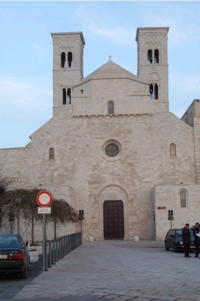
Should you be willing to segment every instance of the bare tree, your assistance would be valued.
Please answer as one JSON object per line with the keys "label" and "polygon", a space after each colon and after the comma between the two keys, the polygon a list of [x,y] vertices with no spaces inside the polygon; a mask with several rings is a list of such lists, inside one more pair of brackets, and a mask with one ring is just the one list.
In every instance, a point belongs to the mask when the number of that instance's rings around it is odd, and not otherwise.
{"label": "bare tree", "polygon": [[3,170],[1,168],[0,170],[0,195],[4,194],[7,190],[8,187],[11,181],[8,177],[3,174]]}
{"label": "bare tree", "polygon": [[31,223],[31,241],[33,245],[34,243],[34,228],[35,220],[41,219],[40,218],[40,217],[37,213],[37,208],[38,206],[36,202],[36,198],[37,194],[41,191],[38,189],[14,189],[8,191],[4,193],[2,197],[3,201],[2,211],[4,216],[15,216],[17,219],[17,223],[18,233],[20,233],[20,222],[21,214],[24,218],[24,219]]}
{"label": "bare tree", "polygon": [[[22,217],[27,221],[31,223],[31,242],[33,245],[35,241],[34,234],[35,221],[42,220],[42,216],[39,214],[37,214],[37,210],[38,206],[36,200],[36,196],[41,190],[35,188],[33,189],[15,189],[6,191],[6,190],[2,188],[2,194],[1,201],[2,199],[1,205],[2,211],[2,215],[10,217],[11,216],[15,216],[17,220],[17,225],[18,233],[20,233],[20,222]],[[52,213],[47,217],[47,221],[53,221],[54,225],[54,238],[57,239],[57,224],[64,224],[68,222],[78,222],[78,215],[76,212],[65,200],[61,199],[58,200],[54,199],[51,206],[52,208]]]}
{"label": "bare tree", "polygon": [[61,199],[54,199],[51,206],[51,215],[48,216],[48,220],[53,221],[54,227],[54,239],[57,239],[57,225],[60,224],[64,224],[68,222],[73,222],[73,223],[78,221],[78,215],[76,212],[65,200]]}
{"label": "bare tree", "polygon": [[7,190],[10,183],[10,179],[6,176],[3,173],[2,169],[0,169],[0,222],[3,216],[3,201],[4,201],[3,197]]}

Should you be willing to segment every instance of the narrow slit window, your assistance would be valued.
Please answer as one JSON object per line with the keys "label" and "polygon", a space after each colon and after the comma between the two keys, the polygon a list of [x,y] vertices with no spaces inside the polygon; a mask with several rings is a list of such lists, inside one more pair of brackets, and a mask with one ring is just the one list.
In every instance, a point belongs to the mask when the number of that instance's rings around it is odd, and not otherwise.
{"label": "narrow slit window", "polygon": [[71,104],[71,90],[69,87],[67,90],[67,104]]}
{"label": "narrow slit window", "polygon": [[171,145],[170,143],[170,156],[176,156],[176,146],[173,142]]}
{"label": "narrow slit window", "polygon": [[65,68],[66,56],[64,52],[62,52],[61,55],[61,68]]}
{"label": "narrow slit window", "polygon": [[154,52],[154,63],[158,64],[159,62],[159,51],[157,48]]}
{"label": "narrow slit window", "polygon": [[54,148],[50,148],[49,151],[49,159],[54,159]]}
{"label": "narrow slit window", "polygon": [[114,102],[113,101],[109,101],[108,104],[108,114],[114,114]]}
{"label": "narrow slit window", "polygon": [[68,67],[71,68],[72,66],[73,60],[72,56],[72,52],[68,52]]}
{"label": "narrow slit window", "polygon": [[180,194],[181,208],[185,208],[186,206],[186,192],[185,191],[181,191]]}
{"label": "narrow slit window", "polygon": [[155,84],[154,86],[155,94],[154,92],[155,96],[155,99],[158,99],[158,84]]}
{"label": "narrow slit window", "polygon": [[66,89],[64,87],[63,92],[63,105],[66,105],[67,101],[65,100],[67,99],[66,96]]}
{"label": "narrow slit window", "polygon": [[152,51],[150,48],[147,53],[147,62],[150,64],[152,64]]}

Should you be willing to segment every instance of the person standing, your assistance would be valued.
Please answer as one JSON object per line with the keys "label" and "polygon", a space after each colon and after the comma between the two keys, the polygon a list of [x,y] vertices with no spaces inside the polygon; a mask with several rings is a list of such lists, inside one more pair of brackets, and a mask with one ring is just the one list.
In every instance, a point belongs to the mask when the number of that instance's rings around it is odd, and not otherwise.
{"label": "person standing", "polygon": [[198,222],[197,224],[196,222],[195,227],[193,230],[194,237],[195,249],[195,257],[198,257],[199,253],[199,244],[200,240],[198,236],[195,234],[199,234],[200,230],[200,226]]}
{"label": "person standing", "polygon": [[192,256],[189,255],[190,243],[191,245],[190,229],[190,224],[189,226],[188,222],[182,230],[182,240],[184,247],[184,251],[186,259],[187,258]]}

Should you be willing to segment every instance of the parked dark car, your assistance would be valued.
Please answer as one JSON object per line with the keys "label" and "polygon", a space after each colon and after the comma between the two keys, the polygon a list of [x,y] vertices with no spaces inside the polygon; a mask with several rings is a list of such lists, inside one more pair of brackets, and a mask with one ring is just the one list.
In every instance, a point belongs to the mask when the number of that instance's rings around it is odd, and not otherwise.
{"label": "parked dark car", "polygon": [[0,234],[0,273],[19,273],[22,279],[26,279],[28,268],[29,270],[30,260],[29,251],[27,246],[28,242],[25,243],[21,236],[17,234]]}
{"label": "parked dark car", "polygon": [[[165,249],[167,250],[172,249],[176,252],[182,251],[184,250],[184,246],[182,242],[182,229],[170,229],[167,233],[165,237],[165,242],[164,240],[165,245]],[[193,231],[191,228],[190,232],[191,236],[191,240],[190,251],[194,251],[195,247],[194,242],[194,238]]]}

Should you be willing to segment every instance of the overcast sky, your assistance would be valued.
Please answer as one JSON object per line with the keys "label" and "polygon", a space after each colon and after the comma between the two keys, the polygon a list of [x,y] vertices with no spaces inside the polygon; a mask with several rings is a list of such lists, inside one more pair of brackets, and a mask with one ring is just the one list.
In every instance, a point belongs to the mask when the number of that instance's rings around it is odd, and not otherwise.
{"label": "overcast sky", "polygon": [[200,98],[200,20],[199,16],[200,2],[88,2],[0,2],[0,148],[24,146],[30,142],[29,136],[52,117],[52,39],[50,33],[55,32],[82,31],[86,42],[84,50],[84,76],[88,75],[108,61],[110,54],[113,61],[137,75],[137,51],[135,39],[137,27],[145,27],[164,26],[169,27],[168,40],[169,72],[169,91],[170,111],[181,117],[193,100]]}

